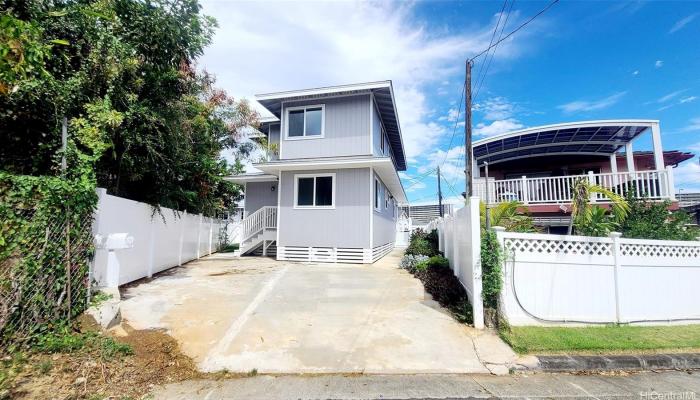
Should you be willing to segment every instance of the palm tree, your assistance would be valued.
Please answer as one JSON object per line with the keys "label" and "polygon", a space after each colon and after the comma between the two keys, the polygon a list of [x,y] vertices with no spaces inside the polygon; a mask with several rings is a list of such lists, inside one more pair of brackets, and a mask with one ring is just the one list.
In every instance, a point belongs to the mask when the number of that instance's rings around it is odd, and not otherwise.
{"label": "palm tree", "polygon": [[[510,201],[498,204],[490,209],[491,226],[501,226],[510,232],[536,232],[532,218],[521,210],[526,208],[522,203],[515,201]],[[480,202],[480,212],[481,226],[485,228],[486,208],[486,203]]]}
{"label": "palm tree", "polygon": [[[611,214],[613,222],[620,223],[624,220],[629,212],[629,206],[626,200],[621,196],[602,186],[590,183],[586,178],[580,178],[575,184],[572,198],[571,211],[571,218],[568,229],[569,236],[573,233],[574,224],[579,226],[591,224],[600,221],[599,216],[600,212],[595,210],[590,204],[590,198],[592,194],[599,194],[607,198],[611,204]],[[594,220],[594,213],[596,217]]]}

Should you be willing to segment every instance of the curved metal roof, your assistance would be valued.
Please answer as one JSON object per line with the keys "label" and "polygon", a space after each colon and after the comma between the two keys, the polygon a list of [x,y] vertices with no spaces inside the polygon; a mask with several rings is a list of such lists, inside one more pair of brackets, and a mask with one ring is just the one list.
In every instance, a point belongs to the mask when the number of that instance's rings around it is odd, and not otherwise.
{"label": "curved metal roof", "polygon": [[474,142],[473,147],[474,158],[479,164],[485,161],[492,164],[513,160],[534,157],[556,155],[590,155],[609,156],[659,122],[655,120],[602,120],[600,121],[586,121],[548,125],[520,130],[484,139]]}
{"label": "curved metal roof", "polygon": [[331,96],[363,94],[373,94],[383,125],[386,130],[398,170],[402,171],[406,170],[406,159],[402,141],[400,125],[394,95],[392,81],[383,81],[327,87],[256,95],[256,100],[276,117],[280,118],[283,101],[293,101],[315,99]]}

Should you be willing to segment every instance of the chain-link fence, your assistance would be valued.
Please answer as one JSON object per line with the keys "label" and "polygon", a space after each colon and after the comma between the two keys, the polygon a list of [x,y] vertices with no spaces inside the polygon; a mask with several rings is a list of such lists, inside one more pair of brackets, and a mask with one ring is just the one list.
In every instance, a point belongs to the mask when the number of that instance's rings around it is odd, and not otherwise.
{"label": "chain-link fence", "polygon": [[86,309],[89,299],[90,273],[90,258],[93,250],[91,229],[92,223],[92,213],[72,213],[67,205],[48,212],[34,208],[16,208],[5,204],[0,206],[4,217],[10,216],[3,222],[0,234],[0,344],[26,341],[35,335],[62,323],[67,323]]}

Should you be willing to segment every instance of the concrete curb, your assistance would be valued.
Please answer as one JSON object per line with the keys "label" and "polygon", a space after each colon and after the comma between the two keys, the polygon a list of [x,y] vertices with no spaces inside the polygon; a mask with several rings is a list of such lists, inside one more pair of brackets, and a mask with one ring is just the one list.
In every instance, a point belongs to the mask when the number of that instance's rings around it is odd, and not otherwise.
{"label": "concrete curb", "polygon": [[597,371],[635,370],[633,371],[652,370],[695,369],[700,369],[700,353],[679,353],[675,354],[622,355],[581,356],[570,355],[536,356],[538,360],[538,365],[529,369],[551,372]]}

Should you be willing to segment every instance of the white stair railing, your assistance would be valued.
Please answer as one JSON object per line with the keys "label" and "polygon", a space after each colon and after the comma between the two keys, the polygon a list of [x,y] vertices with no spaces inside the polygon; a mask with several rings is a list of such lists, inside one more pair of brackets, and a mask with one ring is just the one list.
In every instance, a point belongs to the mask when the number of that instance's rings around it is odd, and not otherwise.
{"label": "white stair railing", "polygon": [[[529,178],[525,176],[520,178],[500,180],[489,179],[489,195],[491,203],[498,203],[510,201],[517,201],[526,204],[563,204],[570,203],[576,182],[580,179],[587,179],[592,183],[604,187],[621,196],[625,196],[629,191],[637,198],[645,197],[654,200],[672,199],[673,186],[672,179],[672,171],[666,170],[650,170],[646,171],[609,173],[595,174]],[[474,184],[474,195],[479,196],[483,201],[486,197],[486,182],[484,178],[476,178]],[[608,201],[604,196],[597,194],[592,200],[599,202]]]}
{"label": "white stair railing", "polygon": [[251,214],[242,221],[242,225],[243,233],[241,242],[245,241],[265,229],[275,229],[277,226],[277,207],[271,206],[265,206]]}

